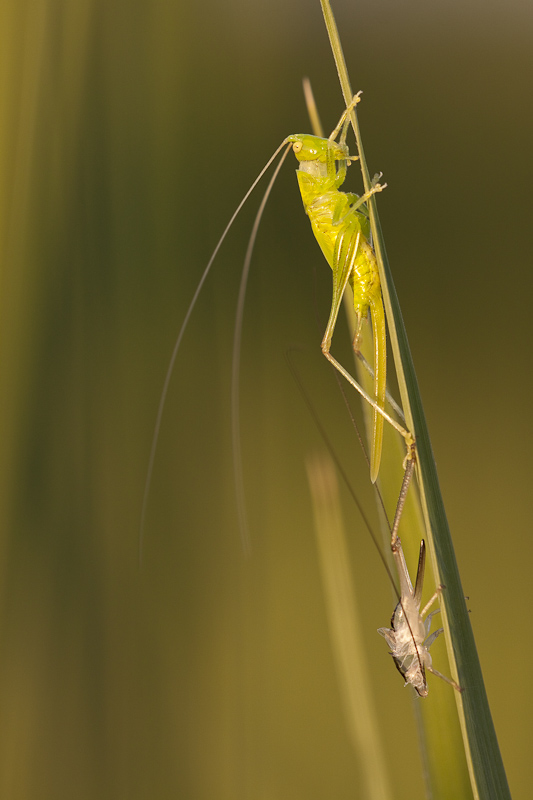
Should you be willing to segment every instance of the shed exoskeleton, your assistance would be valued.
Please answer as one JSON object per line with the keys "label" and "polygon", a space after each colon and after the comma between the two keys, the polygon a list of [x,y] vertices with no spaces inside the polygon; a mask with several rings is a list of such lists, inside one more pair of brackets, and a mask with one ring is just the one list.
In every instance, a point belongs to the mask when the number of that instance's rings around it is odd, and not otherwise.
{"label": "shed exoskeleton", "polygon": [[409,575],[400,539],[396,536],[391,543],[391,548],[397,569],[400,583],[400,599],[395,608],[391,620],[391,628],[379,628],[377,632],[385,638],[396,666],[406,683],[413,686],[419,696],[424,697],[428,695],[426,676],[426,669],[452,686],[459,691],[463,691],[456,682],[434,669],[429,649],[438,636],[444,631],[442,627],[430,634],[431,621],[434,615],[440,612],[439,608],[425,616],[445,587],[439,586],[426,605],[420,610],[425,568],[426,550],[424,539],[421,542],[418,566],[414,590]]}

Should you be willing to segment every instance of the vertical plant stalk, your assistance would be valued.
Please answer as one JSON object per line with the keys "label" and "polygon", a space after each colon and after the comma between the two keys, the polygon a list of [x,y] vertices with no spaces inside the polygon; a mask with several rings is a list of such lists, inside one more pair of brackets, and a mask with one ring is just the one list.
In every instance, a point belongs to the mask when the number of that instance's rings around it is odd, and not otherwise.
{"label": "vertical plant stalk", "polygon": [[[390,339],[406,423],[416,437],[418,462],[417,469],[421,501],[425,519],[436,581],[447,587],[442,595],[441,609],[452,673],[464,689],[461,694],[456,693],[457,706],[474,797],[484,800],[510,800],[510,793],[486,694],[482,673],[460,579],[438,480],[436,468],[407,337],[386,254],[375,198],[371,197],[368,204],[374,245],[379,269]],[[353,95],[337,28],[329,0],[320,0],[345,102],[347,106]],[[355,109],[350,116],[357,144],[365,191],[370,189],[370,180]]]}

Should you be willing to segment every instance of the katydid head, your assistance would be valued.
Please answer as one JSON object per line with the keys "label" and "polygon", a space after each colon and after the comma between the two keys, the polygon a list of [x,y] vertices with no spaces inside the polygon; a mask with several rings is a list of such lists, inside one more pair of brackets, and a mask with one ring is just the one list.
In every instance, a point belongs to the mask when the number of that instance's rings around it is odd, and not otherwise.
{"label": "katydid head", "polygon": [[333,152],[335,161],[351,161],[348,148],[345,144],[340,144],[333,141],[308,134],[295,134],[287,137],[286,141],[292,143],[293,151],[296,157],[299,162],[313,161],[317,161],[325,164],[328,156],[328,150]]}

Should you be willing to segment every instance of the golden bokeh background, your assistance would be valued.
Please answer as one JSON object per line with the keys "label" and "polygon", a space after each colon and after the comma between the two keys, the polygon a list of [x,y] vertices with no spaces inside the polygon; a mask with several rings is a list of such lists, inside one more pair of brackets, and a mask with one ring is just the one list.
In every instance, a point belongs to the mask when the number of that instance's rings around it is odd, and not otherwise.
{"label": "golden bokeh background", "polygon": [[[0,33],[0,388],[0,795],[11,800],[185,798],[199,800],[361,797],[359,766],[349,744],[329,641],[304,461],[321,445],[285,362],[286,347],[299,346],[298,365],[370,513],[375,506],[364,465],[319,348],[318,319],[327,316],[331,279],[302,212],[291,161],[279,177],[259,235],[245,318],[241,391],[243,452],[252,555],[245,559],[240,543],[233,483],[229,408],[232,334],[239,271],[259,194],[243,213],[224,246],[185,336],[169,392],[148,506],[142,568],[138,564],[138,526],[156,408],[172,347],[197,281],[230,214],[268,157],[286,135],[308,129],[300,79],[310,76],[325,126],[331,130],[344,107],[317,0],[182,3],[169,0],[3,0]],[[531,504],[531,186],[533,8],[528,0],[422,2],[418,0],[356,0],[335,7],[354,88],[364,90],[360,119],[371,173],[382,169],[389,188],[379,198],[380,216],[416,365],[494,719],[514,798],[528,797],[533,696],[530,674],[533,648],[528,630],[533,542]],[[378,704],[396,798],[422,797],[422,778],[410,701],[375,629],[387,623],[392,609],[389,583],[356,510],[345,507]]]}

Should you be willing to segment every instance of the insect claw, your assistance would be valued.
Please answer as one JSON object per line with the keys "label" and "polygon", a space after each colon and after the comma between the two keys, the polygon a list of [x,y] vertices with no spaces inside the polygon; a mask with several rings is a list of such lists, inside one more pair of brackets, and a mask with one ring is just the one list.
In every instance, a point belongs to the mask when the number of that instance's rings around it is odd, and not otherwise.
{"label": "insect claw", "polygon": [[402,464],[404,471],[406,470],[410,462],[416,465],[416,443],[414,437],[409,436],[409,441],[407,441],[407,452]]}

